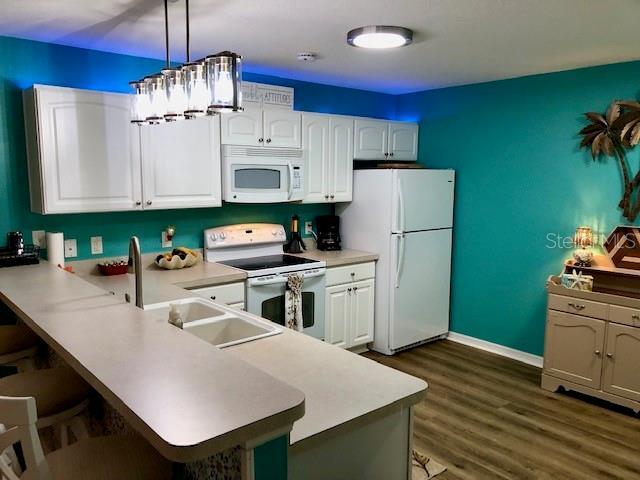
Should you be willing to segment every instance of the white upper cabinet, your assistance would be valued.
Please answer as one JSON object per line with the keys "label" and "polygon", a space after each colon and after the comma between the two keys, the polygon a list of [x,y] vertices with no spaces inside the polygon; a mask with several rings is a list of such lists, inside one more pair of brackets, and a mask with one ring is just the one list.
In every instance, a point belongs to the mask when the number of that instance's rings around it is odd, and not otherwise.
{"label": "white upper cabinet", "polygon": [[400,122],[389,122],[389,147],[388,151],[390,160],[416,161],[418,156],[418,125],[414,123]]}
{"label": "white upper cabinet", "polygon": [[247,107],[244,111],[225,114],[222,115],[222,143],[233,145],[301,148],[301,113],[284,109],[264,109],[253,107]]}
{"label": "white upper cabinet", "polygon": [[354,122],[353,118],[332,116],[330,120],[331,164],[330,170],[331,180],[331,185],[330,200],[336,202],[348,202],[352,200],[353,186],[353,138]]}
{"label": "white upper cabinet", "polygon": [[302,147],[306,155],[306,185],[307,189],[304,202],[309,203],[318,203],[329,201],[329,168],[330,162],[329,115],[310,114],[304,113],[303,118]]}
{"label": "white upper cabinet", "polygon": [[222,143],[225,144],[255,146],[260,146],[264,144],[263,125],[263,113],[261,108],[247,107],[244,111],[236,112],[231,112],[221,115]]}
{"label": "white upper cabinet", "polygon": [[304,203],[318,203],[351,201],[352,197],[353,175],[353,119],[349,117],[336,116],[308,113],[303,113],[303,125],[302,146],[307,158],[307,192],[304,199]]}
{"label": "white upper cabinet", "polygon": [[220,115],[157,125],[140,126],[143,187],[143,209],[159,209],[205,207],[221,206],[220,145]]}
{"label": "white upper cabinet", "polygon": [[264,136],[264,146],[280,147],[301,148],[301,113],[283,109],[265,109],[263,112]]}
{"label": "white upper cabinet", "polygon": [[43,214],[129,210],[141,208],[140,162],[138,128],[130,123],[130,95],[36,85],[24,92],[24,104],[27,141],[28,165],[32,211]]}
{"label": "white upper cabinet", "polygon": [[418,154],[418,124],[409,122],[390,122],[381,120],[363,119],[356,119],[355,123],[354,150],[354,160],[383,160],[416,161]]}
{"label": "white upper cabinet", "polygon": [[382,120],[360,119],[355,119],[355,138],[354,159],[380,160],[385,160],[388,156],[388,122]]}

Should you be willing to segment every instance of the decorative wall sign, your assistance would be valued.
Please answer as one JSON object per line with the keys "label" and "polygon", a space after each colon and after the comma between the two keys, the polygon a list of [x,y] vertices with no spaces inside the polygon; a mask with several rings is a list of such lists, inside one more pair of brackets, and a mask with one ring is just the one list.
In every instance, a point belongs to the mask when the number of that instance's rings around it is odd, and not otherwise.
{"label": "decorative wall sign", "polygon": [[256,106],[267,107],[283,107],[293,110],[294,98],[294,89],[290,87],[277,86],[250,82],[242,82],[242,89],[243,103],[252,104]]}

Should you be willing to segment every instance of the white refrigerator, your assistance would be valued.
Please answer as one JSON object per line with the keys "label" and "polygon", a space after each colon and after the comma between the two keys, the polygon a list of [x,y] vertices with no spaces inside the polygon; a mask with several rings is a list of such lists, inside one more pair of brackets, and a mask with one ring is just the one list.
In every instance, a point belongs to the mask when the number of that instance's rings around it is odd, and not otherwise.
{"label": "white refrigerator", "polygon": [[383,169],[379,170],[355,170],[354,175],[353,198],[352,203],[337,205],[336,212],[341,217],[340,228],[343,248],[364,250],[380,254],[376,265],[375,296],[375,325],[373,350],[387,354],[442,336],[449,331],[451,263],[455,171],[451,170],[405,169]]}

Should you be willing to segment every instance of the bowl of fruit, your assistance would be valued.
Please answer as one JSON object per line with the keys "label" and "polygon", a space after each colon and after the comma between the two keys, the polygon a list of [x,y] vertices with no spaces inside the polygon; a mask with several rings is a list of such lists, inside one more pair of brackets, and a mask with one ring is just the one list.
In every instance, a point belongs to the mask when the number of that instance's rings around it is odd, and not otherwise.
{"label": "bowl of fruit", "polygon": [[178,247],[169,252],[157,256],[155,260],[156,265],[164,269],[170,270],[190,267],[198,263],[201,257],[199,253],[185,247]]}

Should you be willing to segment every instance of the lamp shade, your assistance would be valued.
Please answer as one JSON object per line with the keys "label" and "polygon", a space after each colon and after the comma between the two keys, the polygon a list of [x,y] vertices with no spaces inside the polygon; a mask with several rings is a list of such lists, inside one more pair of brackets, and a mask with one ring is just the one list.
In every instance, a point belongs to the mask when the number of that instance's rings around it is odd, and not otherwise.
{"label": "lamp shade", "polygon": [[167,109],[167,98],[165,86],[165,77],[161,73],[144,78],[147,85],[148,93],[148,97],[150,101],[149,111],[146,120],[151,123],[159,123],[164,121],[164,116]]}
{"label": "lamp shade", "polygon": [[242,57],[234,53],[228,51],[224,51],[217,54],[206,57],[205,61],[207,70],[207,76],[210,93],[210,101],[209,106],[209,112],[234,111],[242,110]]}
{"label": "lamp shade", "polygon": [[150,101],[147,87],[147,83],[143,80],[130,82],[130,85],[134,91],[134,94],[131,103],[131,122],[139,124],[145,123],[150,109]]}
{"label": "lamp shade", "polygon": [[593,246],[593,234],[591,228],[587,226],[582,226],[577,228],[574,237],[574,245],[581,248],[584,248]]}
{"label": "lamp shade", "polygon": [[184,112],[187,108],[187,99],[184,81],[184,73],[182,69],[178,68],[171,68],[169,69],[164,69],[162,72],[165,78],[165,87],[167,98],[167,105],[166,112],[164,116],[167,121],[179,120],[184,118]]}
{"label": "lamp shade", "polygon": [[187,107],[184,113],[186,117],[190,118],[200,116],[206,114],[210,96],[208,87],[204,62],[192,62],[183,65],[182,69],[184,73],[185,89],[187,100]]}

